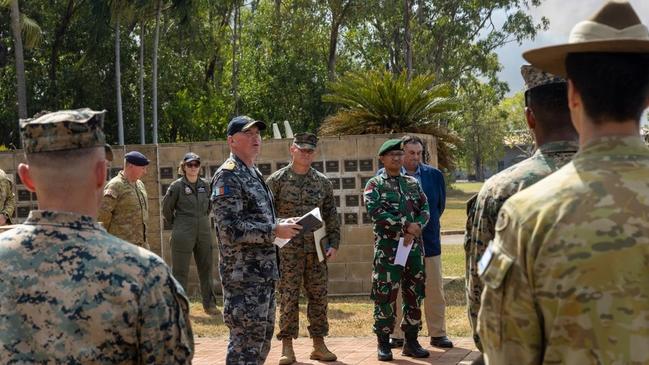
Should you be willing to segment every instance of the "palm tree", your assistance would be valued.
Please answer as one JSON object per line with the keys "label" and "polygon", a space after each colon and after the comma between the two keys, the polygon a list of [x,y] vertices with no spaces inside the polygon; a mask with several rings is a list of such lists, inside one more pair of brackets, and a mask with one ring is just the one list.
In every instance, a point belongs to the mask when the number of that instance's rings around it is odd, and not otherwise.
{"label": "palm tree", "polygon": [[348,74],[336,81],[328,84],[331,93],[323,95],[322,101],[342,106],[336,113],[327,117],[319,129],[322,135],[357,134],[416,133],[430,134],[436,137],[438,142],[438,161],[441,168],[451,169],[454,165],[450,152],[461,140],[446,128],[443,121],[449,113],[457,108],[456,100],[451,96],[452,90],[447,84],[435,84],[435,76],[430,74],[418,75],[409,81],[406,71],[396,76],[389,72],[370,71]]}
{"label": "palm tree", "polygon": [[14,37],[14,44],[17,82],[17,94],[19,118],[27,118],[27,109],[26,86],[25,70],[23,48],[23,32],[25,36],[25,47],[30,48],[35,47],[41,41],[41,30],[38,24],[31,19],[20,13],[18,0],[0,0],[0,6],[5,8],[10,7],[11,11],[11,23],[12,33]]}

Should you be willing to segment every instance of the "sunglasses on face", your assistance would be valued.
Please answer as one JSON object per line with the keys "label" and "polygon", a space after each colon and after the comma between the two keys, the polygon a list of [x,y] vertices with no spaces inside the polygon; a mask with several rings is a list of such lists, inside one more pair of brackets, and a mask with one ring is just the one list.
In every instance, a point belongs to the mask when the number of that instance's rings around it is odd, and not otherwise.
{"label": "sunglasses on face", "polygon": [[195,163],[191,162],[193,163],[187,163],[185,166],[189,168],[196,168],[200,167],[200,163]]}

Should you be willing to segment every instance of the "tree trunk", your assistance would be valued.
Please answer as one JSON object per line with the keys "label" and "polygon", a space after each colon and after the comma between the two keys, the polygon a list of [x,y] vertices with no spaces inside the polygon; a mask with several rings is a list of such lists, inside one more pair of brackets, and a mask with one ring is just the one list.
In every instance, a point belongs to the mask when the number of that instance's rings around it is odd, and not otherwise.
{"label": "tree trunk", "polygon": [[[328,77],[329,81],[334,81],[336,76],[335,70],[336,58],[337,46],[340,23],[335,17],[332,22],[330,34],[329,47],[329,51],[327,67],[328,71]],[[332,16],[333,19],[333,13]]]}
{"label": "tree trunk", "polygon": [[144,90],[144,38],[145,34],[144,23],[143,19],[140,23],[140,35],[139,70],[139,96],[140,118],[140,143],[145,145],[146,141],[145,129]]}
{"label": "tree trunk", "polygon": [[11,26],[14,39],[16,71],[17,83],[17,92],[18,112],[19,118],[27,118],[27,109],[26,88],[25,71],[22,36],[20,21],[20,14],[18,0],[11,0]]}
{"label": "tree trunk", "polygon": [[58,60],[59,51],[63,43],[63,40],[68,28],[74,12],[74,0],[68,0],[66,8],[61,18],[61,20],[54,33],[54,40],[50,56],[49,72],[48,72],[50,81],[49,92],[49,103],[53,105],[57,105],[59,96],[57,85],[57,78]]}
{"label": "tree trunk", "polygon": [[124,145],[124,137],[123,114],[122,108],[121,85],[121,73],[120,50],[120,17],[119,15],[116,16],[115,33],[115,72],[116,94],[117,112],[118,134],[118,141],[119,145]]}
{"label": "tree trunk", "polygon": [[405,48],[404,52],[405,54],[406,68],[407,80],[410,81],[412,76],[412,51],[411,42],[410,23],[410,19],[411,5],[409,0],[404,0],[404,44]]}
{"label": "tree trunk", "polygon": [[155,29],[153,50],[152,77],[152,85],[153,121],[153,144],[158,144],[158,127],[157,94],[158,63],[158,51],[159,37],[160,21],[162,9],[162,0],[158,0],[157,4],[156,15],[156,24]]}
{"label": "tree trunk", "polygon": [[238,3],[234,9],[233,34],[232,59],[232,89],[234,101],[234,114],[237,115],[239,114],[239,107],[238,84],[238,48],[239,26],[240,8]]}

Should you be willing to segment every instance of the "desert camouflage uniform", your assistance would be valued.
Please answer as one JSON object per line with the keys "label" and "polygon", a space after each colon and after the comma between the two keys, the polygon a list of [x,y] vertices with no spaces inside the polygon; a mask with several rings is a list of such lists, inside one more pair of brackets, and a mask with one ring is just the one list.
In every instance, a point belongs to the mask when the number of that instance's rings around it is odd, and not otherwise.
{"label": "desert camouflage uniform", "polygon": [[268,354],[273,333],[275,317],[275,283],[279,277],[276,247],[273,243],[275,236],[274,230],[276,223],[272,194],[264,182],[261,174],[256,167],[249,168],[236,156],[232,154],[218,170],[212,180],[212,207],[215,216],[220,257],[220,273],[223,289],[224,307],[223,311],[224,321],[230,330],[230,334],[226,360],[226,364],[263,364]]}
{"label": "desert camouflage uniform", "polygon": [[[278,291],[280,298],[280,330],[277,336],[278,339],[298,337],[299,323],[298,319],[300,288],[303,280],[308,303],[307,312],[309,323],[308,331],[311,337],[324,337],[328,335],[327,307],[327,261],[319,262],[312,232],[305,235],[299,234],[280,250],[280,266],[281,278],[278,285]],[[274,196],[277,213],[280,218],[300,217],[319,206],[327,233],[326,239],[329,246],[338,249],[340,238],[340,230],[333,192],[332,184],[325,175],[312,168],[304,175],[299,175],[292,170],[292,163],[275,172],[267,179],[267,183]]]}
{"label": "desert camouflage uniform", "polygon": [[143,182],[138,180],[134,183],[129,183],[122,170],[119,174],[110,180],[105,187],[98,219],[108,231],[110,233],[122,239],[142,247],[149,249],[147,241],[148,207],[147,194]]}
{"label": "desert camouflage uniform", "polygon": [[7,220],[6,225],[11,223],[11,218],[14,212],[16,205],[15,199],[15,195],[13,192],[13,184],[4,171],[0,169],[0,215],[4,215]]}
{"label": "desert camouflage uniform", "polygon": [[489,364],[649,364],[649,169],[649,150],[639,137],[600,137],[581,147],[571,163],[508,200],[501,209],[496,226],[496,236],[480,264],[485,270],[481,277],[485,283],[478,328]]}
{"label": "desert camouflage uniform", "polygon": [[465,233],[465,247],[467,262],[466,290],[469,320],[473,331],[473,337],[477,347],[481,349],[480,339],[477,333],[477,317],[480,306],[480,298],[483,288],[483,284],[478,276],[477,264],[489,243],[495,237],[495,226],[499,211],[505,201],[518,192],[528,187],[552,173],[570,161],[578,149],[578,143],[574,141],[557,141],[544,144],[535,152],[533,156],[495,175],[486,181],[481,189],[475,202],[474,214],[471,218],[472,223]]}
{"label": "desert camouflage uniform", "polygon": [[394,329],[396,299],[400,286],[402,286],[403,308],[404,315],[401,329],[406,332],[421,330],[421,303],[424,297],[425,279],[423,244],[420,237],[414,240],[405,268],[394,264],[399,238],[402,237],[409,224],[418,223],[423,228],[429,220],[429,209],[426,197],[416,179],[402,174],[391,178],[385,171],[368,181],[364,191],[364,199],[368,214],[372,221],[375,241],[371,297],[375,302],[373,331],[378,335],[392,333]]}

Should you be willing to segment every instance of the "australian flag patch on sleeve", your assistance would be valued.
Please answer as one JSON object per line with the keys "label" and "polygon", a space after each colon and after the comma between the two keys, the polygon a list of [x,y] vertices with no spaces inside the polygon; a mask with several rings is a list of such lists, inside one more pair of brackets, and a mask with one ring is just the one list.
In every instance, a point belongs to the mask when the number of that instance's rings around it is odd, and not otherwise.
{"label": "australian flag patch on sleeve", "polygon": [[230,191],[230,188],[227,186],[223,186],[214,188],[212,194],[212,198],[216,198],[216,197],[229,195]]}

